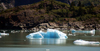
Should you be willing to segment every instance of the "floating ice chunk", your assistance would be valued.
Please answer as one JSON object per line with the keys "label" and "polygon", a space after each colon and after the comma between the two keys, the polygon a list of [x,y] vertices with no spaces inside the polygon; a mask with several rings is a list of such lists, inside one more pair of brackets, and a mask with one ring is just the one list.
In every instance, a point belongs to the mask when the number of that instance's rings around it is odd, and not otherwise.
{"label": "floating ice chunk", "polygon": [[93,37],[95,34],[95,29],[90,31],[81,31],[83,30],[78,31],[73,29],[71,29],[71,32],[74,33],[87,33],[85,34],[90,33]]}
{"label": "floating ice chunk", "polygon": [[5,35],[9,35],[9,33],[4,33],[7,32],[3,30],[2,29],[3,33],[0,33],[1,37],[3,35],[4,36]]}
{"label": "floating ice chunk", "polygon": [[37,32],[35,33],[31,33],[25,37],[31,39],[37,38],[41,39],[39,38],[45,38],[42,36],[43,35],[39,33],[41,32]]}
{"label": "floating ice chunk", "polygon": [[61,32],[57,30],[55,32],[58,34],[60,39],[64,39],[68,38],[65,33]]}
{"label": "floating ice chunk", "polygon": [[52,29],[48,29],[46,35],[45,33],[44,38],[60,38],[59,34],[55,31],[57,30]]}
{"label": "floating ice chunk", "polygon": [[9,35],[9,33],[0,33],[0,35],[4,35],[2,36],[6,35]]}
{"label": "floating ice chunk", "polygon": [[64,39],[68,38],[65,33],[59,31],[54,29],[48,29],[47,32],[43,32],[41,31],[34,33],[30,33],[30,34],[25,37],[31,39],[38,38],[57,38]]}
{"label": "floating ice chunk", "polygon": [[90,33],[95,34],[95,30],[87,31],[81,31],[71,30],[72,33]]}
{"label": "floating ice chunk", "polygon": [[0,33],[0,35],[4,35],[2,36],[6,35],[9,35],[9,33],[4,33],[7,32],[3,30],[2,29],[3,33]]}
{"label": "floating ice chunk", "polygon": [[73,43],[76,45],[100,45],[100,42],[91,41],[87,41],[79,39],[80,40],[75,40]]}

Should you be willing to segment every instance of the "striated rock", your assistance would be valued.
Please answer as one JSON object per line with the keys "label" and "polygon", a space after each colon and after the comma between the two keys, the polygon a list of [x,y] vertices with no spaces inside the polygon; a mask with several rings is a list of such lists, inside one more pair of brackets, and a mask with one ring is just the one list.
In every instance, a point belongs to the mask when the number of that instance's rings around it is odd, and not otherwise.
{"label": "striated rock", "polygon": [[1,6],[0,11],[1,11],[11,8],[13,8],[15,3],[15,0],[0,0],[0,8]]}
{"label": "striated rock", "polygon": [[2,6],[5,11],[7,8],[4,4],[5,3],[1,3],[1,7]]}

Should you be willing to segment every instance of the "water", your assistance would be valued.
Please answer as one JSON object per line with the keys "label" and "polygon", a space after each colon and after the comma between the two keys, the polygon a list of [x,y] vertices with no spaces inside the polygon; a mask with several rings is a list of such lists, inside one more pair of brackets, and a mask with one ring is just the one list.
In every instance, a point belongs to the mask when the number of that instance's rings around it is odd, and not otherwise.
{"label": "water", "polygon": [[28,32],[24,33],[26,32],[22,33],[21,32],[15,33],[9,33],[9,35],[7,36],[1,36],[0,41],[0,51],[100,51],[100,45],[77,45],[73,44],[73,40],[74,41],[78,39],[81,39],[89,41],[99,41],[100,43],[100,31],[96,31],[96,32],[95,36],[88,35],[86,36],[82,35],[72,36],[68,36],[68,39],[32,39],[30,40],[26,38],[26,34],[27,35],[31,32]]}

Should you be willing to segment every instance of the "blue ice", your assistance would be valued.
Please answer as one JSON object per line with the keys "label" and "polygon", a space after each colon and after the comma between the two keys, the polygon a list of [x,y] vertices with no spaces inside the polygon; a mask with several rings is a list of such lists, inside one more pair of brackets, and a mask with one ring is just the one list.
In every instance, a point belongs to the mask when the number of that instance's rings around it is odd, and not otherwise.
{"label": "blue ice", "polygon": [[62,32],[58,30],[54,29],[47,29],[47,32],[40,31],[33,33],[31,33],[25,37],[31,39],[36,39],[36,38],[40,39],[47,38],[57,38],[64,39],[68,38],[65,33]]}
{"label": "blue ice", "polygon": [[81,31],[71,30],[72,33],[88,33],[95,34],[95,30],[87,31]]}

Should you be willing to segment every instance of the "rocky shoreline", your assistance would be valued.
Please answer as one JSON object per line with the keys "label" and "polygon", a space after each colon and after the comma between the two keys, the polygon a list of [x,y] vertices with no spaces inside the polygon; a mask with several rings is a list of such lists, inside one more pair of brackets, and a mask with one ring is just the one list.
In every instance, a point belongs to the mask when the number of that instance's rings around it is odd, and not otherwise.
{"label": "rocky shoreline", "polygon": [[100,30],[100,24],[88,24],[90,25],[85,24],[85,25],[81,22],[70,22],[60,25],[56,23],[52,22],[53,23],[49,22],[51,23],[42,23],[38,25],[35,27],[31,28],[31,30],[37,31],[41,30],[45,30],[49,28],[51,29],[64,30],[68,30],[72,29],[79,30],[91,30],[95,29],[96,30]]}

